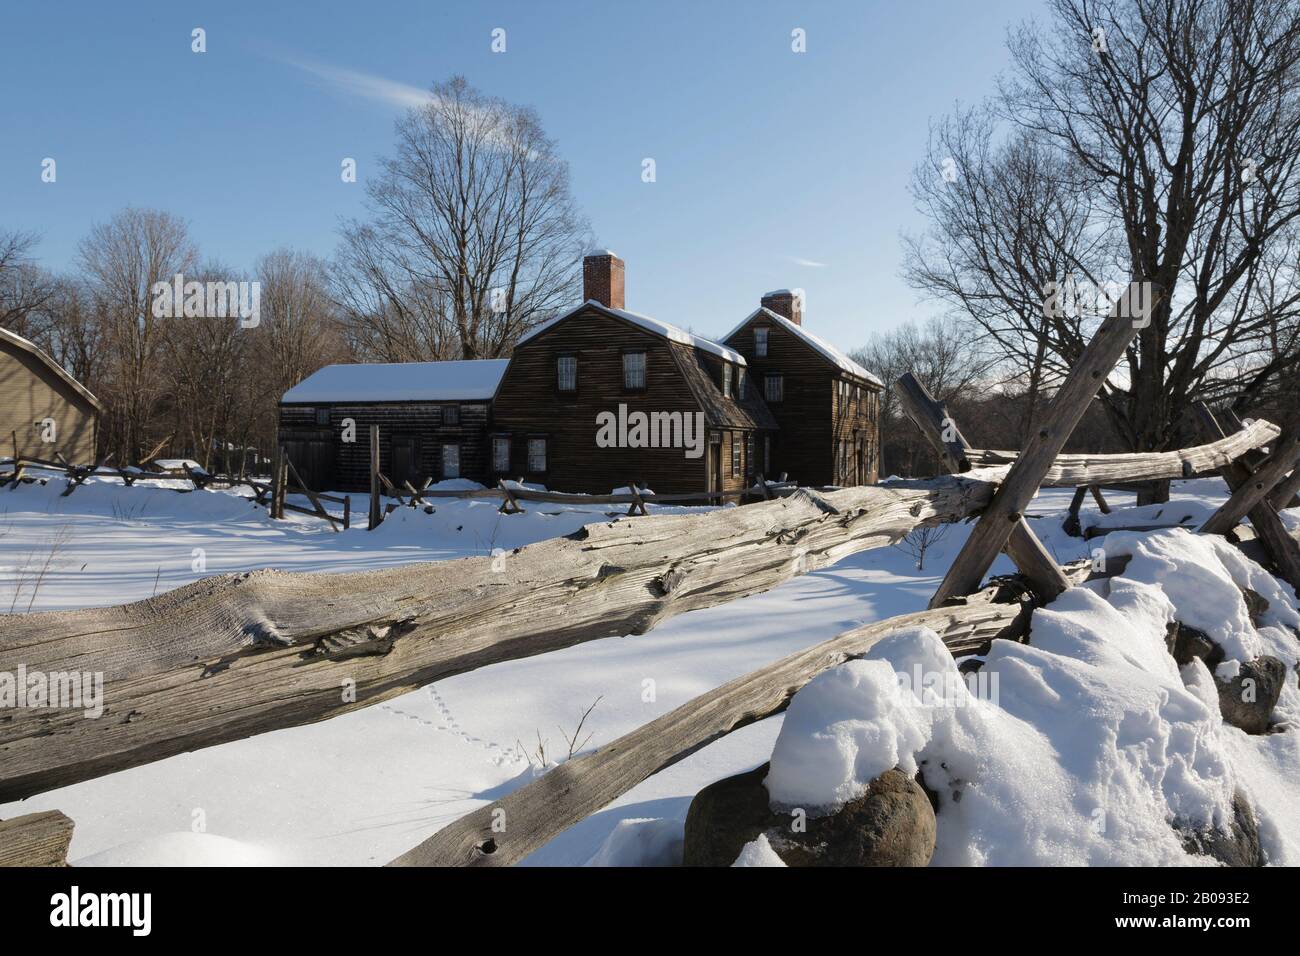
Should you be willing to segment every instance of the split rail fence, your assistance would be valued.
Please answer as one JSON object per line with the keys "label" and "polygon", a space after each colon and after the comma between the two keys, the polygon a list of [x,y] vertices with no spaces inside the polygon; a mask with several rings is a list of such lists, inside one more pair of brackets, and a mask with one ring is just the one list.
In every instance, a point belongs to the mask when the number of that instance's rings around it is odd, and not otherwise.
{"label": "split rail fence", "polygon": [[[1242,516],[1253,524],[1258,552],[1287,582],[1300,587],[1300,543],[1284,531],[1276,509],[1295,495],[1300,436],[1259,420],[1225,434],[1206,427],[1207,443],[1179,451],[1139,455],[1062,455],[1064,442],[1136,330],[1129,319],[1111,316],[1102,326],[1059,390],[1040,432],[1006,462],[978,468],[990,454],[969,448],[949,414],[909,375],[898,383],[908,414],[956,474],[829,491],[799,489],[744,508],[649,516],[587,525],[575,534],[518,548],[501,559],[478,557],[357,573],[307,574],[269,570],[213,577],[132,605],[9,616],[0,635],[0,670],[96,669],[104,674],[106,709],[98,721],[64,710],[18,710],[0,726],[0,801],[13,800],[198,748],[327,718],[382,701],[457,673],[607,637],[645,634],[666,618],[760,592],[861,550],[894,544],[916,528],[970,519],[976,523],[927,610],[859,627],[718,687],[595,751],[570,759],[537,780],[457,820],[392,862],[399,865],[500,865],[514,863],[658,771],[739,727],[779,712],[808,679],[858,654],[900,627],[923,624],[936,631],[955,655],[983,651],[993,639],[1023,639],[1032,609],[1089,575],[1090,567],[1058,567],[1024,518],[1027,504],[1041,485],[1086,488],[1221,473],[1233,491],[1200,531],[1233,535]],[[1022,574],[1014,581],[982,583],[998,553],[1005,550]],[[58,821],[34,821],[47,831]]]}

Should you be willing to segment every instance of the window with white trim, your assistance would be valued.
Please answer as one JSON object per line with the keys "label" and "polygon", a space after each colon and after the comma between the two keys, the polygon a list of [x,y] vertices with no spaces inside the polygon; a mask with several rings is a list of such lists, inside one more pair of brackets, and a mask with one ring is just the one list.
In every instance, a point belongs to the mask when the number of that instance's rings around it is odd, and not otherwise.
{"label": "window with white trim", "polygon": [[502,473],[508,472],[510,467],[510,436],[493,436],[493,468],[495,472]]}
{"label": "window with white trim", "polygon": [[646,388],[646,353],[641,351],[623,353],[623,366],[624,386],[625,390],[642,390]]}
{"label": "window with white trim", "polygon": [[543,438],[529,438],[527,446],[528,452],[528,470],[532,473],[544,473],[547,469],[547,440]]}
{"label": "window with white trim", "polygon": [[724,362],[722,368],[722,388],[723,396],[727,398],[731,398],[732,368],[730,364]]}
{"label": "window with white trim", "polygon": [[557,387],[560,392],[575,392],[577,388],[577,356],[560,356],[557,360]]}

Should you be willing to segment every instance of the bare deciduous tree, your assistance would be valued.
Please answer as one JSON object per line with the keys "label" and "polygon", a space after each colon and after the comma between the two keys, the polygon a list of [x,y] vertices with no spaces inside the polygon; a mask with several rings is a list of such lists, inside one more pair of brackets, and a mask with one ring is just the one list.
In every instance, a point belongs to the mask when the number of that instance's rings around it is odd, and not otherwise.
{"label": "bare deciduous tree", "polygon": [[577,265],[589,233],[570,193],[568,170],[533,111],[480,93],[459,76],[433,87],[428,105],[410,110],[397,124],[396,153],[382,161],[379,174],[367,187],[369,221],[345,224],[334,286],[359,351],[387,361],[494,357],[506,354],[521,334],[577,297]]}
{"label": "bare deciduous tree", "polygon": [[1296,321],[1295,270],[1269,271],[1267,250],[1288,244],[1300,213],[1300,7],[1286,0],[1050,0],[1051,27],[1023,26],[1010,39],[1014,68],[987,109],[948,121],[913,184],[932,231],[911,244],[907,274],[916,286],[937,295],[978,322],[1025,376],[1034,370],[1026,344],[1038,351],[1049,381],[1076,360],[1099,315],[1048,317],[1031,309],[1036,285],[1041,306],[1047,295],[1041,284],[1077,276],[1091,281],[1151,283],[1157,294],[1148,319],[1119,369],[1099,390],[1107,413],[1129,448],[1142,451],[1170,448],[1189,404],[1205,394],[1223,393],[1229,380],[1259,390],[1295,369],[1300,353],[1276,354],[1279,330]]}
{"label": "bare deciduous tree", "polygon": [[151,287],[157,282],[171,282],[175,274],[191,270],[197,255],[184,221],[168,212],[128,207],[104,223],[96,224],[80,246],[80,262],[91,291],[93,305],[107,325],[107,353],[101,390],[112,411],[105,430],[118,461],[134,461],[147,451],[146,445],[162,436],[156,413],[167,385],[161,362],[164,344],[163,323],[191,321],[186,319],[158,318],[153,315]]}

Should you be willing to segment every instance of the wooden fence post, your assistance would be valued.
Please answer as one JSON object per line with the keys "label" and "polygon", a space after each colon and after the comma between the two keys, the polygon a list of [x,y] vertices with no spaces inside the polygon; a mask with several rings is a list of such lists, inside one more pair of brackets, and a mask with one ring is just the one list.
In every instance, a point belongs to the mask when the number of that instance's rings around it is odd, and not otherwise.
{"label": "wooden fence post", "polygon": [[[1267,500],[1259,500],[1247,513],[1260,542],[1276,566],[1278,575],[1300,591],[1300,546],[1285,528],[1273,504]],[[1212,441],[1223,436],[1223,429],[1204,402],[1197,402],[1192,409],[1199,431]],[[1238,461],[1220,468],[1220,473],[1232,492],[1250,481],[1251,469]]]}
{"label": "wooden fence post", "polygon": [[282,466],[283,448],[277,444],[273,452],[272,463],[272,487],[269,508],[269,518],[276,519],[282,517],[278,512],[278,507],[281,495],[281,490],[284,476]]}
{"label": "wooden fence post", "polygon": [[[1141,326],[1134,318],[1126,314],[1136,297],[1132,282],[1071,369],[1043,419],[1044,424],[1030,439],[1012,464],[1005,480],[976,524],[929,604],[937,608],[953,598],[975,592],[998,554],[1006,544],[1043,479],[1120,357]],[[1148,308],[1157,308],[1154,298],[1147,296]]]}
{"label": "wooden fence post", "polygon": [[1300,490],[1300,467],[1296,467],[1288,477],[1278,484],[1270,496],[1270,501],[1276,509],[1280,510],[1300,506],[1300,502],[1295,499]]}
{"label": "wooden fence post", "polygon": [[369,430],[370,452],[370,498],[367,530],[373,530],[384,520],[380,502],[380,447],[379,426],[372,424]]}
{"label": "wooden fence post", "polygon": [[[970,470],[970,462],[967,452],[971,448],[942,404],[936,401],[924,386],[910,371],[898,379],[897,395],[903,409],[945,462],[954,470]],[[1040,597],[1049,601],[1070,587],[1070,582],[1023,518],[1019,518],[1005,543],[1005,549],[1022,574],[1027,578]]]}

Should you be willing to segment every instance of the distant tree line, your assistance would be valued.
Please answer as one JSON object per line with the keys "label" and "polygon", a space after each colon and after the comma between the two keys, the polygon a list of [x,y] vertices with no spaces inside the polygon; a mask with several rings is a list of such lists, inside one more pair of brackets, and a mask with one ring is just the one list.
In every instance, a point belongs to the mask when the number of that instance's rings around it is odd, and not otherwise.
{"label": "distant tree line", "polygon": [[[250,453],[268,457],[274,447],[278,399],[287,389],[327,363],[349,361],[393,362],[504,356],[520,335],[578,297],[581,254],[591,234],[571,195],[568,170],[534,112],[482,94],[457,77],[431,88],[428,105],[411,110],[396,123],[396,147],[367,185],[366,216],[341,224],[339,249],[330,260],[285,247],[262,255],[247,274],[201,254],[184,219],[169,211],[128,207],[89,228],[72,268],[59,274],[42,267],[33,255],[40,235],[23,230],[0,230],[0,325],[36,342],[105,402],[100,444],[120,465],[135,462],[162,444],[164,457],[191,457],[210,470],[236,470]],[[172,282],[179,273],[186,282],[259,282],[257,324],[237,317],[155,315],[155,284]]]}

